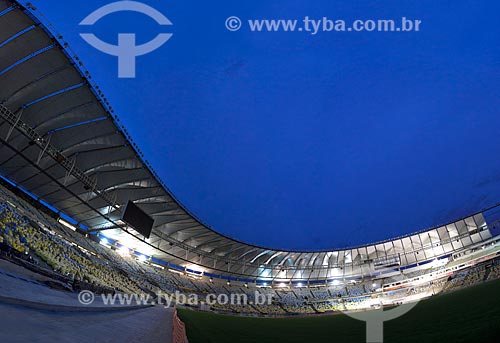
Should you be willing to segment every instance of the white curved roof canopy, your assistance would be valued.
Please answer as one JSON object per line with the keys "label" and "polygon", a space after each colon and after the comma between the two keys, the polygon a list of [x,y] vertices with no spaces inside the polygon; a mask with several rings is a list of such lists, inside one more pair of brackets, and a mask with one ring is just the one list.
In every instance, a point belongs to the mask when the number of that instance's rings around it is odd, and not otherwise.
{"label": "white curved roof canopy", "polygon": [[[89,80],[89,75],[81,66],[78,59],[36,19],[32,12],[14,1],[0,0],[0,173],[49,204],[74,218],[90,229],[108,229],[105,234],[122,241],[135,236],[138,249],[149,249],[157,258],[182,266],[195,264],[212,273],[252,279],[261,278],[296,280],[324,280],[329,278],[365,275],[390,266],[405,266],[449,254],[492,237],[481,213],[442,227],[381,243],[343,250],[310,252],[282,251],[253,246],[224,236],[207,227],[184,209],[172,196],[143,158],[98,89]],[[152,237],[146,240],[125,228],[120,220],[121,210],[128,200],[132,200],[155,219]]]}

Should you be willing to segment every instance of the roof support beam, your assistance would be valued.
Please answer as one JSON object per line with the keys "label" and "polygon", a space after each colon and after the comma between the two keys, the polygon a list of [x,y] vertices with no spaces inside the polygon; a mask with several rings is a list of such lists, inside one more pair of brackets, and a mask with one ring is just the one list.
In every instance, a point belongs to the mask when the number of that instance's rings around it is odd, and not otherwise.
{"label": "roof support beam", "polygon": [[0,104],[0,116],[11,125],[11,128],[16,128],[34,143],[41,147],[44,151],[69,172],[74,177],[84,184],[85,188],[87,188],[107,202],[112,206],[119,210],[119,206],[113,202],[114,199],[105,191],[99,190],[97,187],[97,180],[93,180],[87,176],[84,172],[79,169],[56,148],[50,144],[50,141],[45,139],[41,136],[32,128],[21,120],[20,115],[17,116],[6,107]]}

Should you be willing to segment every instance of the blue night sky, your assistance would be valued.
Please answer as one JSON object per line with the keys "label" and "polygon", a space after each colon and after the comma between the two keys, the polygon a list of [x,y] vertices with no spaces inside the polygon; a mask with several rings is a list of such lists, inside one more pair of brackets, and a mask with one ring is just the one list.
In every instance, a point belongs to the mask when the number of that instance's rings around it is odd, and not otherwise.
{"label": "blue night sky", "polygon": [[[500,4],[492,1],[266,1],[260,0],[214,1],[165,0],[143,1],[165,14],[175,25],[162,28],[152,20],[138,13],[114,13],[90,28],[79,27],[78,23],[91,12],[110,1],[31,0],[69,43],[103,91],[133,138],[176,197],[199,219],[221,233],[255,244],[290,249],[331,249],[383,240],[447,222],[494,204],[500,200],[500,20]],[[320,32],[315,37],[305,32],[255,33],[245,27],[237,32],[229,32],[224,25],[226,18],[233,15],[246,19],[301,19],[305,17],[341,19],[398,19],[403,16],[422,20],[420,33],[346,33]],[[137,33],[139,43],[147,42],[161,32],[170,32],[174,35],[161,49],[138,59],[136,79],[117,79],[117,58],[98,52],[79,37],[81,32],[90,32],[109,43],[116,44],[118,33]]]}

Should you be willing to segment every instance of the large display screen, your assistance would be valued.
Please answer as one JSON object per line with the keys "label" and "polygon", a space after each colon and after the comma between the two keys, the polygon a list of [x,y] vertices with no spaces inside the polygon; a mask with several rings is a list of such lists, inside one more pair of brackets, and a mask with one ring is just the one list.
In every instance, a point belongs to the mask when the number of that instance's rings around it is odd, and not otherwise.
{"label": "large display screen", "polygon": [[151,233],[154,222],[154,219],[152,218],[131,201],[129,201],[125,209],[122,219],[125,222],[146,238],[149,238]]}

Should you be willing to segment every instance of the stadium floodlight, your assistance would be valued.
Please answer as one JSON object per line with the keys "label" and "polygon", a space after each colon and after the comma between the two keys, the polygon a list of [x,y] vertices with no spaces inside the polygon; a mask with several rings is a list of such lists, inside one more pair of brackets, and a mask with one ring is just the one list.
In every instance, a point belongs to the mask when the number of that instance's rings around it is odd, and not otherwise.
{"label": "stadium floodlight", "polygon": [[204,273],[205,271],[206,270],[202,267],[196,264],[188,264],[186,267],[186,272],[192,274],[199,276],[199,275]]}
{"label": "stadium floodlight", "polygon": [[131,255],[130,254],[130,249],[124,246],[122,246],[118,251],[120,255],[125,256]]}
{"label": "stadium floodlight", "polygon": [[297,286],[298,287],[303,287],[303,284],[302,283],[298,283]]}
{"label": "stadium floodlight", "polygon": [[435,258],[431,263],[432,268],[436,268],[444,266],[449,262],[449,258],[445,258],[439,259]]}
{"label": "stadium floodlight", "polygon": [[76,227],[67,221],[61,218],[59,218],[58,221],[59,223],[72,230],[72,231],[76,231],[77,229]]}
{"label": "stadium floodlight", "polygon": [[335,285],[335,286],[340,284],[340,281],[338,280],[334,280],[330,283],[333,285]]}
{"label": "stadium floodlight", "polygon": [[285,283],[281,283],[280,282],[279,287],[286,287],[286,284]]}
{"label": "stadium floodlight", "polygon": [[138,254],[138,258],[139,262],[145,262],[147,259],[145,255],[140,254],[139,256]]}
{"label": "stadium floodlight", "polygon": [[100,244],[109,248],[111,248],[111,245],[108,239],[104,238],[101,238],[100,243]]}

